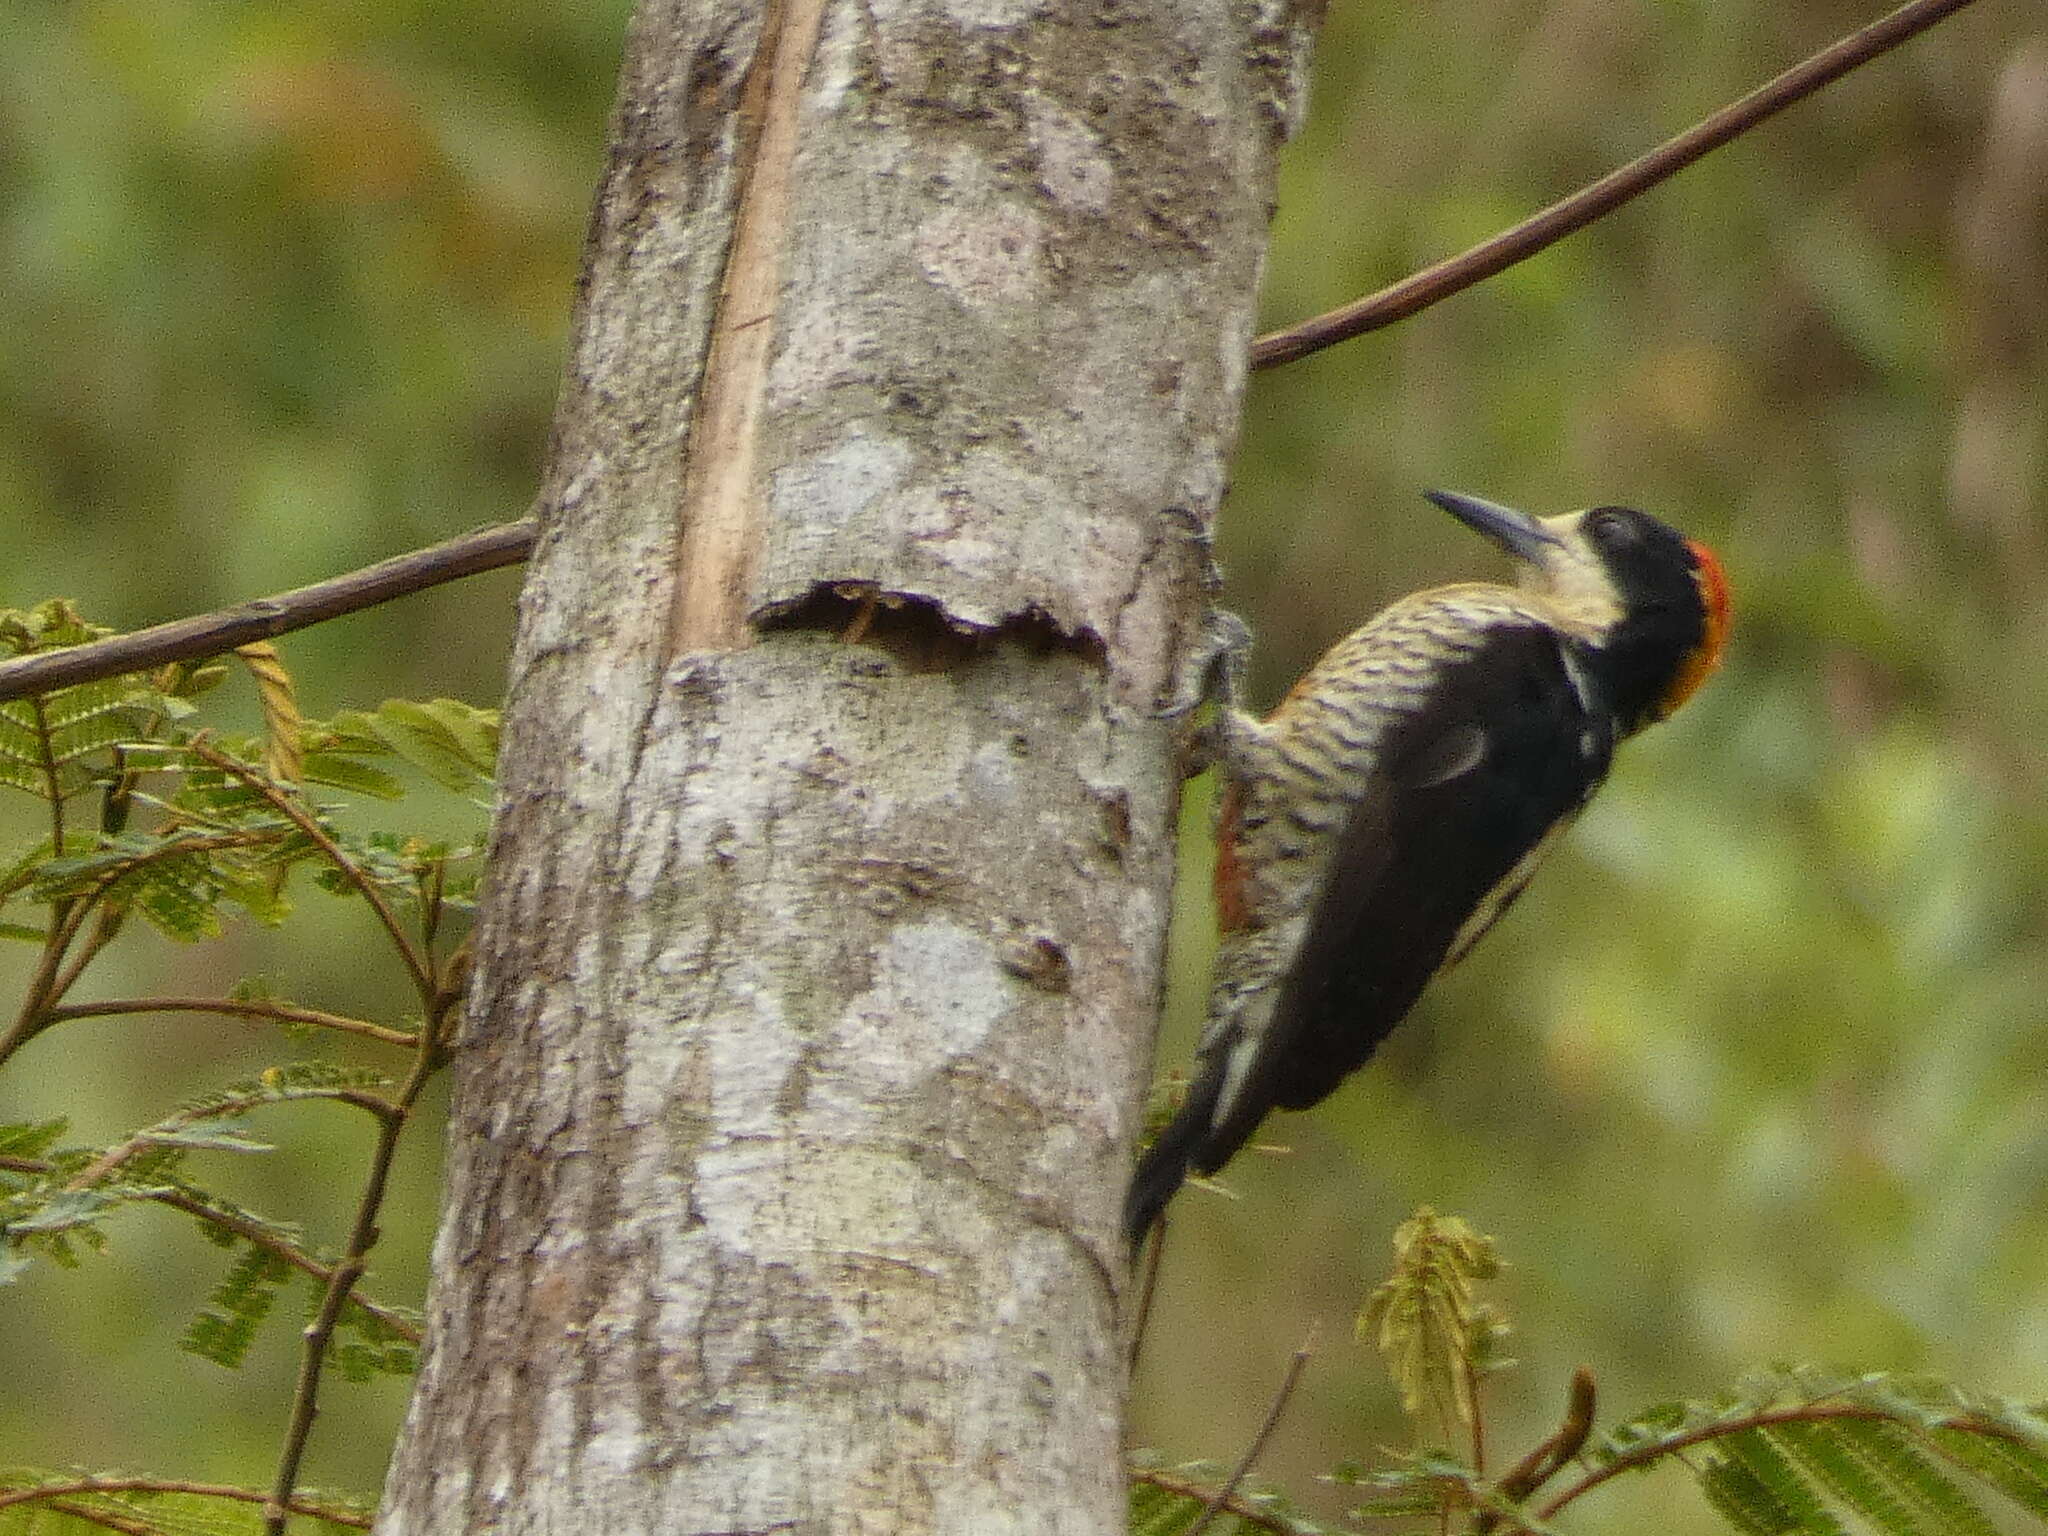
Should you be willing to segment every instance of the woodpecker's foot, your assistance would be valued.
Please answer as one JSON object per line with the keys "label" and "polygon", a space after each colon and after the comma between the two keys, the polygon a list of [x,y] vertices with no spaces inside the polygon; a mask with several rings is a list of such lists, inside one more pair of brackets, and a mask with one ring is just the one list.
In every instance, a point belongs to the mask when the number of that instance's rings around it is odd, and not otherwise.
{"label": "woodpecker's foot", "polygon": [[1181,719],[1206,702],[1214,702],[1226,710],[1236,708],[1245,661],[1252,641],[1250,627],[1237,615],[1221,608],[1211,608],[1183,671],[1177,678],[1173,693],[1155,712],[1159,719]]}
{"label": "woodpecker's foot", "polygon": [[1186,733],[1180,743],[1178,755],[1178,770],[1180,779],[1184,781],[1198,777],[1217,763],[1224,755],[1221,733],[1214,723],[1198,727]]}

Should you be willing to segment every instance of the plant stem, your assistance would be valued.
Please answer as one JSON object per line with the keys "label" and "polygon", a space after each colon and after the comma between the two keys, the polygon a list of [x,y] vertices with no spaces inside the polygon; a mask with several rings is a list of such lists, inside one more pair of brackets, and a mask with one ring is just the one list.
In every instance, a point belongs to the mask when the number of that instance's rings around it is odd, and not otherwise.
{"label": "plant stem", "polygon": [[1879,20],[1843,38],[1646,153],[1482,243],[1335,310],[1257,339],[1250,362],[1255,369],[1282,366],[1344,341],[1402,320],[1526,259],[1611,212],[1769,118],[1940,21],[1973,0],[1913,0]]}
{"label": "plant stem", "polygon": [[301,1006],[263,1001],[197,997],[143,997],[68,1005],[44,1010],[43,1019],[48,1024],[83,1018],[163,1012],[197,1012],[306,1024],[409,1048],[417,1045],[417,1034]]}
{"label": "plant stem", "polygon": [[202,736],[188,744],[187,750],[251,788],[318,846],[334,868],[364,896],[401,956],[426,1008],[432,1008],[437,989],[423,957],[419,954],[375,883],[355,864],[299,802],[276,787],[268,778],[212,747]]}
{"label": "plant stem", "polygon": [[1266,1417],[1224,1483],[1212,1496],[1199,1518],[1185,1530],[1182,1536],[1202,1536],[1249,1472],[1273,1434],[1301,1378],[1312,1352],[1311,1343],[1304,1343],[1295,1353],[1269,1407]]}
{"label": "plant stem", "polygon": [[304,587],[211,613],[170,621],[147,629],[0,663],[0,702],[177,661],[201,660],[444,583],[525,560],[536,536],[537,522],[531,518],[490,527]]}
{"label": "plant stem", "polygon": [[318,1391],[329,1346],[351,1291],[366,1269],[367,1256],[379,1237],[378,1219],[398,1144],[420,1092],[436,1068],[437,1052],[432,1024],[420,1031],[411,1071],[392,1106],[394,1112],[383,1120],[343,1257],[332,1271],[314,1319],[304,1332],[304,1344],[291,1412],[270,1499],[265,1503],[265,1536],[282,1536],[288,1522],[300,1468],[318,1410]]}

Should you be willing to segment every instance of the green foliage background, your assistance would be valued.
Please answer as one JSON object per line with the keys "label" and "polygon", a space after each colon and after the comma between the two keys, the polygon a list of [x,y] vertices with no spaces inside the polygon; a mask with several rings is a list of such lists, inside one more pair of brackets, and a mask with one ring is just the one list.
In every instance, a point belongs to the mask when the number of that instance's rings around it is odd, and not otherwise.
{"label": "green foliage background", "polygon": [[[1403,1436],[1392,1388],[1347,1333],[1396,1222],[1427,1201],[1499,1237],[1522,1369],[1488,1387],[1501,1444],[1527,1443],[1555,1418],[1571,1366],[1592,1365],[1612,1409],[1714,1388],[1779,1357],[1928,1371],[2021,1397],[2048,1397],[2048,913],[2048,126],[2048,29],[2034,6],[1988,0],[1561,248],[1394,331],[1256,380],[1222,547],[1233,599],[1260,632],[1254,687],[1265,697],[1379,602],[1424,582],[1493,571],[1487,554],[1414,495],[1444,484],[1550,511],[1610,499],[1657,509],[1724,551],[1739,603],[1734,656],[1707,693],[1628,754],[1614,783],[1511,919],[1330,1107],[1270,1129],[1292,1155],[1248,1158],[1227,1179],[1243,1200],[1183,1199],[1139,1389],[1138,1436],[1178,1456],[1233,1457],[1305,1334],[1325,1340],[1268,1470],[1313,1505],[1312,1473]],[[0,58],[0,606],[73,595],[95,620],[129,627],[295,584],[524,510],[542,448],[625,7],[375,0],[264,7],[210,0],[20,0]],[[1330,306],[1482,236],[1675,130],[1873,13],[1843,0],[1557,0],[1399,6],[1333,3],[1307,132],[1288,155],[1267,289],[1273,324]],[[290,1327],[260,1338],[240,1376],[176,1352],[177,1332],[221,1274],[221,1257],[172,1215],[134,1214],[78,1273],[38,1268],[0,1304],[0,1462],[107,1466],[259,1483],[268,1475],[294,1362]],[[94,1020],[51,1031],[0,1080],[0,1121],[71,1113],[80,1139],[116,1135],[291,1048],[218,1020]],[[447,693],[489,703],[498,691],[516,578],[499,574],[285,641],[311,712]],[[346,922],[175,950],[131,934],[109,956],[108,990],[198,991],[267,970],[303,1001],[397,1021],[405,995]],[[368,1137],[339,1114],[278,1110],[280,1154],[232,1160],[224,1188],[334,1236]],[[373,1490],[403,1398],[393,1384],[330,1386],[307,1480]],[[422,1127],[400,1168],[372,1292],[408,1300],[423,1276],[438,1130]],[[1575,1530],[1709,1529],[1696,1497],[1678,1479],[1604,1493]],[[1165,1066],[1184,1061],[1207,952],[1198,854],[1191,857]]]}

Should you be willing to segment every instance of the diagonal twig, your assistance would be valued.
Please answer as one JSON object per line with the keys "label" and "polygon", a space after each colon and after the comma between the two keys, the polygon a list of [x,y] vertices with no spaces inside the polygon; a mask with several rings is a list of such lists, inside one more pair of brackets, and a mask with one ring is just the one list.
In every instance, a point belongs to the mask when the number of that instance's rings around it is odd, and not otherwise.
{"label": "diagonal twig", "polygon": [[1535,254],[1645,192],[1750,129],[1969,4],[1973,0],[1913,0],[1879,20],[1843,38],[1654,149],[1478,245],[1335,310],[1259,338],[1252,347],[1253,368],[1277,367],[1408,317]]}
{"label": "diagonal twig", "polygon": [[0,662],[0,702],[174,662],[204,659],[453,580],[526,560],[537,532],[532,517],[478,531],[304,587],[215,612],[175,620],[131,633]]}
{"label": "diagonal twig", "polygon": [[[271,1254],[325,1286],[331,1281],[334,1267],[326,1265],[266,1225],[243,1214],[215,1204],[182,1187],[171,1185],[135,1191],[135,1198],[174,1209],[232,1233]],[[423,1339],[419,1327],[389,1308],[357,1293],[351,1294],[351,1302],[375,1318],[405,1342],[418,1346]],[[50,1174],[55,1165],[51,1160],[0,1155],[0,1171],[34,1176]],[[0,1508],[9,1501],[0,1493]]]}
{"label": "diagonal twig", "polygon": [[1296,1350],[1269,1407],[1266,1417],[1225,1481],[1211,1496],[1200,1517],[1184,1531],[1183,1536],[1199,1536],[1208,1529],[1216,1516],[1232,1498],[1276,1429],[1311,1357],[1312,1343],[1306,1342]]}
{"label": "diagonal twig", "polygon": [[41,1016],[47,1025],[77,1019],[151,1013],[194,1012],[299,1024],[353,1034],[392,1045],[412,1047],[418,1039],[412,1031],[397,1030],[348,1017],[286,1003],[249,999],[210,997],[159,996],[108,1000],[46,1008]]}
{"label": "diagonal twig", "polygon": [[[317,1414],[319,1391],[335,1330],[380,1236],[380,1213],[400,1140],[420,1095],[441,1061],[431,1017],[418,1034],[410,1073],[392,1103],[393,1113],[383,1120],[343,1256],[332,1270],[315,1316],[304,1330],[300,1365],[271,1494],[264,1507],[264,1536],[284,1536],[296,1497],[299,1472]],[[426,989],[431,1008],[431,983]]]}

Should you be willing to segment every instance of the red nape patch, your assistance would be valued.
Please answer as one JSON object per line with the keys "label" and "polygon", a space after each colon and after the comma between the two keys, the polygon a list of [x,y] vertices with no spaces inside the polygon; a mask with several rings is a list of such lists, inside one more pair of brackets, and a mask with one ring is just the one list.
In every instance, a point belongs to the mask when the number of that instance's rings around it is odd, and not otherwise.
{"label": "red nape patch", "polygon": [[1719,665],[1733,621],[1730,589],[1725,570],[1717,556],[1703,544],[1689,540],[1685,543],[1695,562],[1694,576],[1704,608],[1704,624],[1701,642],[1684,661],[1663,700],[1661,712],[1667,716],[1685,702]]}
{"label": "red nape patch", "polygon": [[1238,856],[1237,842],[1242,792],[1239,786],[1231,785],[1223,795],[1217,825],[1217,848],[1213,879],[1213,892],[1219,931],[1226,933],[1237,931],[1249,925],[1249,916],[1245,874]]}

